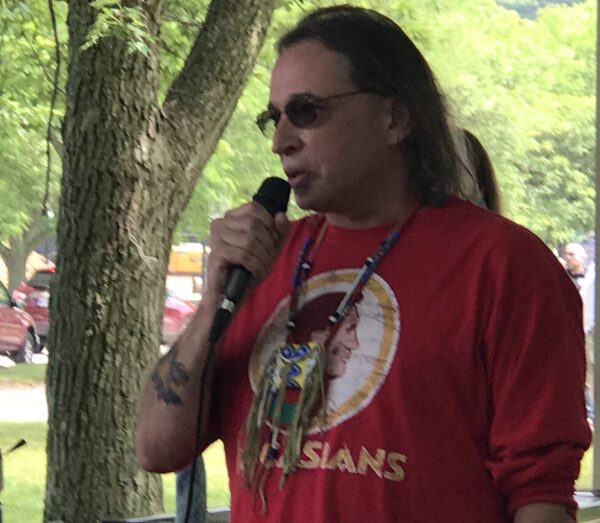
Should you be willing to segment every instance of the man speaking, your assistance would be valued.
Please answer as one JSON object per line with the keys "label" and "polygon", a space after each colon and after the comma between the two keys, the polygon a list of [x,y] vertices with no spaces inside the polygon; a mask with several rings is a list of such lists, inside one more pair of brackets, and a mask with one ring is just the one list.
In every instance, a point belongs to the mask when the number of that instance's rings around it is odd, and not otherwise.
{"label": "man speaking", "polygon": [[[201,305],[189,327],[156,367],[143,392],[136,437],[138,458],[143,468],[160,473],[181,469],[216,438],[224,442],[231,489],[231,522],[240,522],[565,523],[574,521],[573,487],[582,454],[591,442],[584,404],[585,365],[580,301],[577,291],[553,255],[535,235],[498,215],[461,200],[461,171],[443,101],[430,68],[413,43],[394,22],[375,12],[346,5],[316,10],[281,38],[271,80],[268,107],[256,120],[277,153],[298,205],[315,213],[294,223],[253,201],[212,222],[207,284]],[[242,267],[253,277],[240,305],[222,297],[232,266]],[[209,337],[215,312],[224,308],[234,317],[223,335]]]}

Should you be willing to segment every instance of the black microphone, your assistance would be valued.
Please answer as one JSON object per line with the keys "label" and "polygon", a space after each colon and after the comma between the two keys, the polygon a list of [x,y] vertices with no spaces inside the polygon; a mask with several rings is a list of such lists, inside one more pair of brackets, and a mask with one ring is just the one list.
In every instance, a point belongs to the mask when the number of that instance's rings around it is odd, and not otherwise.
{"label": "black microphone", "polygon": [[[228,325],[234,312],[244,293],[252,275],[248,270],[241,266],[235,265],[229,269],[229,273],[221,295],[221,300],[212,323],[209,335],[209,341],[212,345],[218,340]],[[287,181],[276,177],[271,177],[264,180],[257,192],[253,197],[253,201],[259,204],[273,216],[279,212],[286,212],[290,193],[290,186]]]}

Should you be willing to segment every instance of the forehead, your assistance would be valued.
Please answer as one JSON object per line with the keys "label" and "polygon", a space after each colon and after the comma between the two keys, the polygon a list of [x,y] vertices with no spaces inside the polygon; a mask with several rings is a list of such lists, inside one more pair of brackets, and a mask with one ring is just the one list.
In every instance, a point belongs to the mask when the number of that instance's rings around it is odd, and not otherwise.
{"label": "forehead", "polygon": [[316,41],[307,40],[294,45],[284,50],[278,58],[271,76],[270,93],[271,102],[276,105],[283,104],[290,96],[300,93],[309,93],[317,95],[329,95],[354,87],[349,76],[350,64],[346,57]]}

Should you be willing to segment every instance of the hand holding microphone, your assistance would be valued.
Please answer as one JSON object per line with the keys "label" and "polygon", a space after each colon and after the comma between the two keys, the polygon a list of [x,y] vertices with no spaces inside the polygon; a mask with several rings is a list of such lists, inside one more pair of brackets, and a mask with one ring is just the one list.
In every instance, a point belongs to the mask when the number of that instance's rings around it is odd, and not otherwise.
{"label": "hand holding microphone", "polygon": [[211,225],[210,244],[211,252],[209,258],[206,298],[217,307],[209,338],[212,344],[217,341],[227,326],[236,308],[240,303],[252,277],[259,281],[267,275],[283,244],[289,230],[289,222],[285,216],[290,190],[289,184],[285,180],[273,177],[265,180],[253,198],[253,202],[227,213],[223,218],[215,220]]}

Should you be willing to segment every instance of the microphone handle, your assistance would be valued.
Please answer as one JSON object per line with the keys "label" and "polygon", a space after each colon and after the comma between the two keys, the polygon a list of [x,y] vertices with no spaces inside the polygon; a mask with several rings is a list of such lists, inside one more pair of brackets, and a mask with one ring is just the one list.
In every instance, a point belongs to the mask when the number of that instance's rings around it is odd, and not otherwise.
{"label": "microphone handle", "polygon": [[[251,278],[251,273],[242,266],[237,265],[230,268],[221,297],[221,300],[209,332],[209,341],[212,345],[218,340],[228,325],[237,305],[241,300]],[[286,212],[290,193],[290,185],[282,178],[269,177],[262,184],[252,199],[264,208],[273,217],[279,212]]]}
{"label": "microphone handle", "polygon": [[223,290],[222,295],[236,304],[239,303],[250,280],[251,274],[248,270],[241,266],[235,265],[229,269],[227,280]]}
{"label": "microphone handle", "polygon": [[243,267],[238,265],[235,265],[229,268],[227,279],[221,297],[221,301],[213,319],[209,333],[209,343],[212,345],[216,343],[231,321],[235,308],[240,301],[251,279],[251,273]]}

